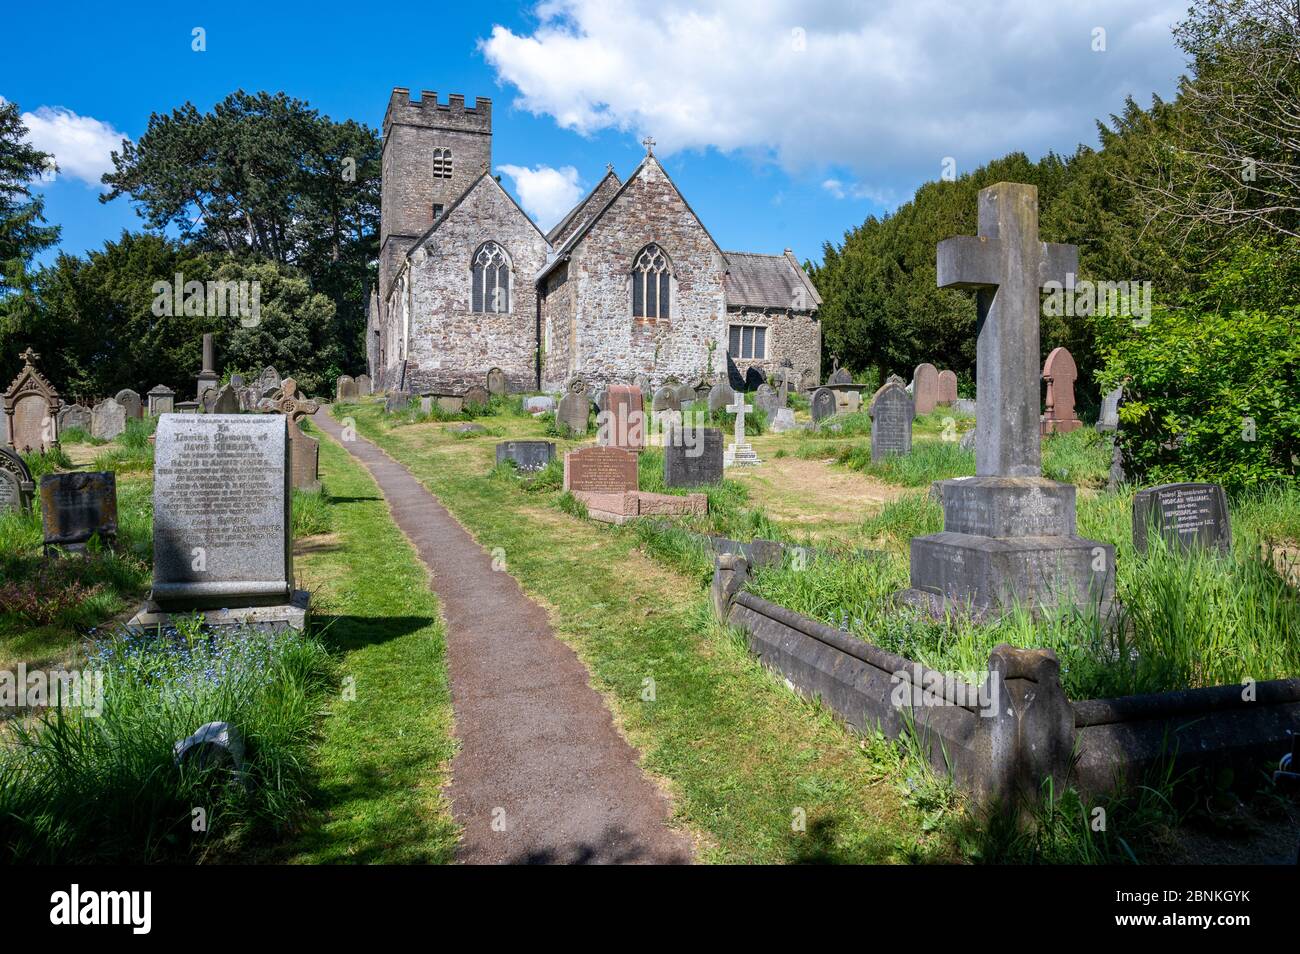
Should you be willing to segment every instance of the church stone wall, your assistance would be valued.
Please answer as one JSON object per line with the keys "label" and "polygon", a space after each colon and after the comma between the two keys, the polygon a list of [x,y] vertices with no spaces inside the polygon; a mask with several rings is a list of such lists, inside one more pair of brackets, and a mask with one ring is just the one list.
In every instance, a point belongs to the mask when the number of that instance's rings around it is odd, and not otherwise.
{"label": "church stone wall", "polygon": [[[751,366],[759,368],[770,380],[788,357],[794,370],[801,373],[800,387],[805,390],[816,387],[821,381],[821,324],[810,312],[767,309],[729,308],[727,318],[727,326],[749,324],[767,327],[767,357],[763,360],[743,360],[735,357],[735,363],[742,374]],[[729,338],[724,336],[718,354],[724,356]],[[725,368],[725,356],[714,362]]]}
{"label": "church stone wall", "polygon": [[[647,374],[656,388],[671,374],[683,381],[705,373],[711,340],[724,352],[725,304],[723,285],[725,266],[719,250],[653,158],[648,160],[609,210],[574,247],[567,279],[576,303],[576,354],[571,358],[577,372],[588,381],[603,385],[630,381],[637,373]],[[670,257],[673,268],[672,308],[668,321],[631,318],[630,274],[634,255],[653,241]]]}
{"label": "church stone wall", "polygon": [[[485,384],[487,372],[495,366],[506,372],[512,392],[536,388],[537,303],[534,277],[545,264],[548,247],[544,238],[495,181],[484,178],[412,255],[411,277],[414,307],[411,313],[406,377],[408,390],[460,392],[472,384]],[[470,271],[472,256],[484,241],[500,243],[512,262],[510,310],[507,314],[472,313]]]}
{"label": "church stone wall", "polygon": [[543,357],[542,380],[543,391],[563,391],[573,373],[574,303],[573,291],[574,283],[568,281],[568,265],[562,262],[546,277],[542,308],[543,334]]}

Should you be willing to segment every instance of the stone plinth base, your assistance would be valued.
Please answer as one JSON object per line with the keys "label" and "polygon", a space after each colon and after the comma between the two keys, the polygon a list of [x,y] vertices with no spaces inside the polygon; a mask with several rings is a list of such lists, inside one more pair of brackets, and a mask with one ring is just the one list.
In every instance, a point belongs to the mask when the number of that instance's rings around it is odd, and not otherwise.
{"label": "stone plinth base", "polygon": [[724,467],[737,466],[751,466],[758,465],[761,461],[750,443],[737,444],[733,443],[728,446],[724,454]]}
{"label": "stone plinth base", "polygon": [[673,495],[634,491],[618,493],[574,492],[572,496],[584,503],[591,519],[620,525],[641,516],[702,515],[707,514],[707,496],[703,494]]}
{"label": "stone plinth base", "polygon": [[146,601],[127,624],[128,629],[141,631],[154,629],[159,626],[166,628],[173,625],[173,617],[188,618],[196,615],[203,617],[205,625],[211,627],[246,627],[269,632],[280,632],[290,629],[305,630],[310,616],[309,591],[295,591],[289,603],[250,607],[232,607],[200,610],[165,610],[152,600]]}

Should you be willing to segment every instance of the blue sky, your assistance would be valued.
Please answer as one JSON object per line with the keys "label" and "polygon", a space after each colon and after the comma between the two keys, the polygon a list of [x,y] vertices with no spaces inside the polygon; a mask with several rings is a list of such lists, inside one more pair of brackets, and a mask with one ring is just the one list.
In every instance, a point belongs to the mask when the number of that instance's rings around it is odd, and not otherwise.
{"label": "blue sky", "polygon": [[[544,4],[252,4],[18,5],[7,11],[0,70],[0,95],[31,115],[32,140],[58,157],[62,173],[44,186],[49,221],[63,226],[62,250],[79,253],[140,224],[126,199],[100,205],[97,178],[119,136],[139,137],[152,111],[167,112],[189,100],[204,110],[235,89],[285,91],[335,118],[354,118],[378,128],[393,85],[494,100],[494,163],[505,184],[542,223],[600,178],[608,161],[625,177],[644,152],[639,140],[652,134],[664,165],[723,248],[765,252],[791,247],[800,258],[820,258],[821,247],[871,214],[891,210],[952,158],[959,173],[1015,148],[1039,155],[1095,143],[1095,120],[1121,109],[1126,94],[1148,104],[1151,94],[1172,95],[1183,61],[1168,32],[1186,3],[1103,1],[1061,4],[1039,0],[891,0],[818,4],[793,0],[552,0]],[[206,51],[192,51],[194,27],[205,30]]]}

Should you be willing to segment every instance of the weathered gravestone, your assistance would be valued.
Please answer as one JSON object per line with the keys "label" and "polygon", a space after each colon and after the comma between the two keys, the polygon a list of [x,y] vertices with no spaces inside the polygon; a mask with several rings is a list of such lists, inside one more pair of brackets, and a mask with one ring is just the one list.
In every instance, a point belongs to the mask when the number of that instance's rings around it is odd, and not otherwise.
{"label": "weathered gravestone", "polygon": [[676,390],[669,386],[664,386],[655,392],[652,402],[652,412],[657,414],[662,411],[680,411],[681,403]]}
{"label": "weathered gravestone", "polygon": [[9,448],[0,446],[0,513],[11,511],[28,512],[30,508],[35,486],[30,470],[19,454]]}
{"label": "weathered gravestone", "polygon": [[774,433],[783,433],[796,428],[797,426],[793,409],[788,407],[778,407],[775,414],[771,420],[769,426],[770,430]]}
{"label": "weathered gravestone", "polygon": [[707,403],[710,413],[716,414],[722,412],[726,406],[734,401],[736,393],[726,380],[719,380],[710,390],[707,396]]}
{"label": "weathered gravestone", "polygon": [[563,489],[575,492],[618,493],[638,490],[638,466],[636,454],[624,448],[608,446],[589,446],[568,452],[564,459]]}
{"label": "weathered gravestone", "polygon": [[696,400],[696,392],[694,386],[689,384],[679,384],[673,387],[679,407],[683,407]]}
{"label": "weathered gravestone", "polygon": [[938,244],[937,285],[976,289],[979,315],[976,368],[980,404],[993,412],[978,415],[976,429],[976,477],[940,481],[945,531],[911,540],[911,588],[900,595],[903,600],[941,615],[952,607],[996,616],[1017,603],[1036,613],[1045,603],[1095,607],[1103,618],[1109,618],[1114,594],[1114,547],[1076,536],[1074,485],[1043,479],[1040,466],[1039,393],[1040,288],[1077,271],[1078,247],[1043,243],[1038,238],[1037,189],[1028,185],[1000,183],[979,192],[979,237],[955,237]]}
{"label": "weathered gravestone", "polygon": [[114,400],[124,408],[128,419],[141,419],[142,415],[142,402],[139,394],[131,389],[123,389],[116,394]]}
{"label": "weathered gravestone", "polygon": [[307,593],[293,590],[289,417],[279,414],[253,415],[170,415],[159,419],[155,455],[153,584],[149,600],[129,624],[134,628],[168,624],[171,613],[203,613],[209,625],[246,625],[269,629],[304,628],[308,609]]}
{"label": "weathered gravestone", "polygon": [[389,392],[385,400],[385,411],[390,414],[399,412],[405,410],[415,397],[414,393],[403,391],[393,391]]}
{"label": "weathered gravestone", "polygon": [[723,478],[724,456],[722,431],[716,428],[699,428],[684,424],[681,428],[674,428],[663,448],[665,485],[669,487],[686,488],[719,483]]}
{"label": "weathered gravestone", "polygon": [[754,394],[754,403],[756,408],[763,411],[769,421],[774,417],[776,410],[781,406],[779,394],[771,385],[764,383],[757,388]]}
{"label": "weathered gravestone", "polygon": [[479,409],[485,409],[490,405],[491,395],[487,388],[481,385],[473,385],[466,390],[464,394],[464,402],[467,408],[472,407]]}
{"label": "weathered gravestone", "polygon": [[508,394],[509,390],[509,385],[507,377],[505,373],[502,369],[494,367],[487,373],[486,382],[487,389],[490,394],[502,396]]}
{"label": "weathered gravestone", "polygon": [[356,382],[357,392],[359,396],[370,396],[373,391],[373,385],[371,376],[364,374],[356,378]]}
{"label": "weathered gravestone", "polygon": [[1150,532],[1160,536],[1172,548],[1185,551],[1198,547],[1213,548],[1225,553],[1231,549],[1231,525],[1226,495],[1222,485],[1210,483],[1175,483],[1146,488],[1134,494],[1132,514],[1132,534],[1135,551],[1146,553]]}
{"label": "weathered gravestone", "polygon": [[112,398],[108,398],[95,406],[92,411],[91,435],[97,439],[112,440],[121,435],[125,430],[127,417],[126,410]]}
{"label": "weathered gravestone", "polygon": [[913,413],[912,398],[899,384],[887,383],[876,392],[869,407],[872,419],[871,436],[871,459],[878,462],[888,456],[909,454],[911,450]]}
{"label": "weathered gravestone", "polygon": [[1068,433],[1082,426],[1076,415],[1075,408],[1074,383],[1078,376],[1077,366],[1070,352],[1063,347],[1057,347],[1048,355],[1041,374],[1047,384],[1046,409],[1041,419],[1041,434]]}
{"label": "weathered gravestone", "polygon": [[913,378],[913,388],[912,392],[915,414],[919,416],[931,413],[936,407],[938,395],[938,372],[934,365],[927,363],[923,363],[915,367]]}
{"label": "weathered gravestone", "polygon": [[606,392],[605,404],[598,419],[598,443],[604,446],[620,447],[638,452],[644,449],[646,435],[643,392],[635,385],[611,385]]}
{"label": "weathered gravestone", "polygon": [[345,375],[340,375],[336,381],[336,402],[340,403],[350,401],[354,401],[358,396],[358,391],[355,380],[351,376]]}
{"label": "weathered gravestone", "polygon": [[1119,427],[1119,406],[1122,398],[1123,388],[1117,387],[1103,395],[1096,430],[1100,432],[1116,432]]}
{"label": "weathered gravestone", "polygon": [[34,362],[41,357],[29,347],[22,355],[24,366],[4,394],[3,405],[8,445],[20,453],[47,452],[58,442],[58,413],[63,403],[57,392],[36,368]]}
{"label": "weathered gravestone", "polygon": [[197,378],[196,385],[196,400],[203,403],[206,392],[218,386],[220,378],[215,369],[215,353],[214,338],[211,333],[204,333],[202,341],[202,368]]}
{"label": "weathered gravestone", "polygon": [[75,429],[82,430],[89,433],[92,426],[92,410],[79,404],[73,405],[66,405],[58,412],[57,419],[60,433]]}
{"label": "weathered gravestone", "polygon": [[728,445],[724,454],[724,467],[735,466],[753,466],[761,463],[751,444],[746,440],[745,429],[745,415],[753,410],[752,406],[745,403],[742,396],[737,395],[734,403],[725,409],[734,416],[734,441]]}
{"label": "weathered gravestone", "polygon": [[175,392],[162,384],[158,384],[146,394],[148,414],[153,417],[166,413],[173,413],[175,406]]}
{"label": "weathered gravestone", "polygon": [[265,392],[279,388],[283,379],[277,370],[272,366],[266,366],[254,383],[254,388],[261,394],[265,394]]}
{"label": "weathered gravestone", "polygon": [[301,430],[300,423],[303,417],[316,414],[320,406],[317,402],[303,399],[297,396],[297,387],[295,379],[285,379],[281,391],[282,396],[275,402],[273,411],[288,417],[288,434],[290,443],[291,481],[293,489],[316,491],[320,490],[319,469],[319,440],[308,435]]}
{"label": "weathered gravestone", "polygon": [[701,377],[696,380],[692,386],[693,394],[693,400],[697,401],[708,402],[713,385],[707,377]]}
{"label": "weathered gravestone", "polygon": [[835,415],[837,411],[838,404],[835,392],[828,388],[819,388],[813,393],[811,401],[811,413],[814,424],[819,423]]}
{"label": "weathered gravestone", "polygon": [[946,369],[939,372],[937,378],[937,404],[947,406],[954,406],[958,399],[958,383],[956,374],[952,370]]}
{"label": "weathered gravestone", "polygon": [[828,385],[845,384],[852,383],[852,376],[848,370],[840,367],[838,357],[833,358],[833,371],[828,377],[827,381]]}
{"label": "weathered gravestone", "polygon": [[116,538],[118,527],[116,476],[114,472],[77,472],[45,475],[41,480],[40,491],[45,552],[55,548],[73,552],[83,552],[88,542],[94,537],[107,544]]}
{"label": "weathered gravestone", "polygon": [[586,390],[586,383],[580,378],[574,378],[569,382],[567,391],[560,401],[556,411],[556,422],[576,434],[583,435],[587,434],[590,403]]}
{"label": "weathered gravestone", "polygon": [[496,447],[496,462],[500,464],[508,460],[514,462],[518,470],[531,472],[544,469],[555,456],[556,446],[553,442],[537,440],[518,440],[498,443]]}
{"label": "weathered gravestone", "polygon": [[211,405],[211,413],[220,414],[234,414],[241,412],[241,402],[238,392],[233,384],[226,384],[218,389]]}

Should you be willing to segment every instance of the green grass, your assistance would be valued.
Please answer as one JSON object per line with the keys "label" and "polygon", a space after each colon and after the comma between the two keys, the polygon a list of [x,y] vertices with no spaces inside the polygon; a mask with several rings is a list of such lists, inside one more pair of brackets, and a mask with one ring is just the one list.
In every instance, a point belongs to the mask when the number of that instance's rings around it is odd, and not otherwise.
{"label": "green grass", "polygon": [[[442,435],[389,426],[378,414],[361,410],[355,414],[360,432],[406,464],[483,544],[505,547],[513,574],[526,590],[550,608],[556,632],[578,652],[649,772],[663,780],[673,799],[675,822],[698,834],[701,860],[718,862],[897,861],[951,859],[951,840],[926,825],[923,809],[896,787],[891,754],[846,734],[827,710],[798,698],[754,661],[743,640],[712,621],[702,578],[653,562],[639,552],[639,528],[615,528],[579,520],[563,503],[567,495],[528,492],[524,481],[493,476],[489,445],[468,453]],[[794,831],[790,820],[797,809],[807,814],[807,831]],[[535,436],[539,423],[522,421],[514,436]],[[641,701],[646,678],[656,682],[655,702]]]}
{"label": "green grass", "polygon": [[445,658],[445,633],[423,564],[392,521],[383,498],[365,470],[331,439],[321,439],[321,471],[329,486],[330,535],[295,560],[299,581],[313,590],[314,610],[346,691],[331,698],[319,743],[310,758],[315,783],[310,812],[298,837],[265,852],[271,859],[305,863],[447,863],[453,859],[458,833],[442,791],[453,753],[452,713]]}
{"label": "green grass", "polygon": [[89,445],[98,446],[108,443],[105,439],[93,437],[88,430],[78,427],[71,427],[60,430],[59,437],[61,443],[67,445]]}

